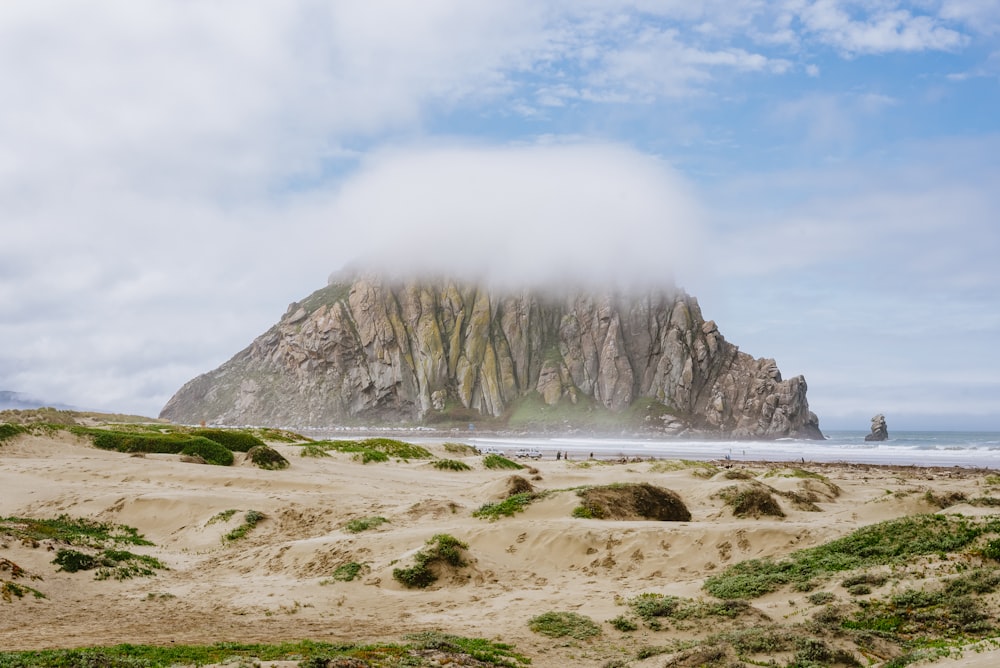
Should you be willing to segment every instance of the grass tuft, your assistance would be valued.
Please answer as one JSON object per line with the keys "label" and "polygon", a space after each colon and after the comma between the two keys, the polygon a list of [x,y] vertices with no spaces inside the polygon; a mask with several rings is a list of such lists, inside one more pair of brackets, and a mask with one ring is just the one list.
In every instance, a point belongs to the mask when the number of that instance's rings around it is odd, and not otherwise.
{"label": "grass tuft", "polygon": [[473,517],[494,521],[502,517],[509,517],[524,510],[534,501],[544,497],[544,494],[532,492],[523,492],[514,494],[499,502],[485,504],[473,512]]}
{"label": "grass tuft", "polygon": [[190,431],[192,435],[206,438],[215,442],[234,452],[247,452],[256,447],[265,446],[265,442],[253,434],[242,430],[234,429],[201,428]]}
{"label": "grass tuft", "polygon": [[222,537],[223,542],[232,542],[243,538],[261,521],[267,517],[262,513],[255,510],[249,510],[245,513],[243,523]]}
{"label": "grass tuft", "polygon": [[414,556],[415,563],[411,567],[394,569],[392,574],[394,578],[405,586],[411,588],[425,588],[437,581],[439,576],[433,569],[440,564],[444,564],[457,568],[465,566],[467,562],[462,553],[469,546],[448,534],[437,534],[427,541],[427,547],[417,552]]}
{"label": "grass tuft", "polygon": [[0,424],[0,444],[1,444],[23,434],[28,433],[28,429],[20,425],[6,423]]}
{"label": "grass tuft", "polygon": [[364,565],[356,562],[350,562],[337,567],[331,576],[333,580],[343,582],[350,582],[357,578],[361,573],[364,568]]}
{"label": "grass tuft", "polygon": [[267,470],[281,470],[289,467],[290,463],[285,457],[269,446],[265,445],[253,446],[248,452],[247,450],[247,457],[257,467]]}
{"label": "grass tuft", "polygon": [[575,612],[546,612],[529,620],[529,630],[553,638],[569,637],[581,640],[592,638],[601,634],[600,626],[590,618]]}
{"label": "grass tuft", "polygon": [[733,515],[737,517],[759,517],[763,516],[784,517],[784,513],[772,494],[769,487],[759,484],[750,484],[734,485],[723,489],[718,492],[718,496],[729,506],[731,506]]}
{"label": "grass tuft", "polygon": [[375,528],[388,521],[386,518],[378,516],[372,516],[370,517],[358,518],[348,521],[344,528],[350,533],[358,533]]}
{"label": "grass tuft", "polygon": [[620,483],[609,485],[586,487],[576,491],[582,502],[573,512],[574,517],[594,519],[676,521],[682,522],[691,520],[691,514],[679,496],[673,491],[646,483]]}
{"label": "grass tuft", "polygon": [[434,460],[432,465],[439,470],[456,471],[467,471],[471,470],[471,467],[463,462],[457,460],[445,459]]}
{"label": "grass tuft", "polygon": [[495,454],[490,454],[483,457],[483,466],[488,469],[502,469],[517,470],[522,469],[525,467],[501,455]]}
{"label": "grass tuft", "polygon": [[971,546],[984,532],[1000,532],[1000,523],[996,520],[981,522],[969,518],[933,514],[912,516],[863,527],[844,537],[823,545],[795,552],[784,560],[757,559],[740,562],[731,566],[721,573],[706,580],[704,587],[710,594],[723,599],[755,598],[790,583],[803,584],[817,578],[851,570],[904,563],[914,556],[954,552]]}
{"label": "grass tuft", "polygon": [[[392,458],[403,460],[416,459],[434,459],[433,455],[423,447],[392,439],[384,438],[371,438],[360,440],[345,440],[317,441],[303,447],[303,456],[323,456],[327,452],[331,450],[339,452],[353,454],[355,459],[365,464],[372,462],[385,462]],[[318,454],[321,450],[324,454]]]}
{"label": "grass tuft", "polygon": [[0,651],[0,668],[170,668],[174,666],[215,665],[251,666],[266,662],[289,661],[303,668],[399,666],[428,666],[431,662],[423,658],[432,649],[438,665],[478,665],[484,668],[519,668],[530,663],[529,659],[516,653],[512,646],[486,639],[465,638],[433,632],[407,636],[408,643],[343,644],[309,641],[269,644],[222,642],[210,645],[179,645],[157,646],[125,644],[108,647],[30,651]]}
{"label": "grass tuft", "polygon": [[479,451],[473,446],[461,443],[451,442],[447,442],[442,444],[443,449],[450,454],[461,456],[470,456],[477,455]]}

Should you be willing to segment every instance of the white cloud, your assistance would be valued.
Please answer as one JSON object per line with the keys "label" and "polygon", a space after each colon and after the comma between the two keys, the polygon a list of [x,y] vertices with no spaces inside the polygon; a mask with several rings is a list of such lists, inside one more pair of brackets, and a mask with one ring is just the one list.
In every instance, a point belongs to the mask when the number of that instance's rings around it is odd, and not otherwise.
{"label": "white cloud", "polygon": [[817,0],[809,4],[805,4],[798,10],[798,15],[808,33],[814,34],[822,42],[838,49],[847,55],[883,53],[897,51],[951,50],[966,45],[968,38],[961,33],[944,25],[932,15],[914,15],[906,9],[894,9],[896,3],[877,5],[872,13],[852,15],[851,9],[857,11],[860,4],[843,0]]}
{"label": "white cloud", "polygon": [[968,30],[989,36],[996,35],[1000,30],[1000,5],[994,0],[943,0],[939,13],[942,18],[962,23]]}
{"label": "white cloud", "polygon": [[355,247],[366,260],[404,271],[438,272],[484,278],[497,283],[545,286],[562,283],[602,286],[640,283],[668,285],[674,276],[685,277],[697,271],[701,213],[689,186],[667,164],[623,146],[579,143],[494,147],[472,146],[430,147],[386,151],[372,155],[342,187],[328,214],[336,229],[352,236]]}

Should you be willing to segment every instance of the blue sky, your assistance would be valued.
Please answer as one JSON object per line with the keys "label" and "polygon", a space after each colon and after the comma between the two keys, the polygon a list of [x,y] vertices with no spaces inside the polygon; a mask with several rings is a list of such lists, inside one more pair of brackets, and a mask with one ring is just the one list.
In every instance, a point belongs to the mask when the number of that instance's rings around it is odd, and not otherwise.
{"label": "blue sky", "polygon": [[885,412],[891,428],[1000,428],[1000,3],[993,0],[707,2],[548,0],[386,2],[166,2],[40,0],[0,5],[0,387],[82,407],[155,415],[180,384],[230,358],[339,268],[359,258],[377,258],[386,265],[484,273],[494,280],[548,283],[560,277],[597,284],[676,281],[698,299],[726,337],[754,356],[774,357],[785,376],[804,374],[821,427],[866,429],[871,415]]}

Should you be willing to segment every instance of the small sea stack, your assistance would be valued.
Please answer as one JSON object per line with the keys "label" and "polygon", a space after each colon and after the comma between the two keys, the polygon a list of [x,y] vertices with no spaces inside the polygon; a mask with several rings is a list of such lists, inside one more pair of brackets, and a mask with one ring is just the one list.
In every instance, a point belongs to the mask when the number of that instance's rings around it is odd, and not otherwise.
{"label": "small sea stack", "polygon": [[886,421],[884,415],[878,414],[871,419],[871,433],[865,436],[865,441],[884,441],[889,439]]}

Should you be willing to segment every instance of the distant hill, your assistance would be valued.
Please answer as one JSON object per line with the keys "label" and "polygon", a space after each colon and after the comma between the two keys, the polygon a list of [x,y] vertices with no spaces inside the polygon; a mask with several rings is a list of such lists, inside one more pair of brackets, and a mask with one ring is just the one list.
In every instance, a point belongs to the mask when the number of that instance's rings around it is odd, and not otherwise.
{"label": "distant hill", "polygon": [[73,410],[73,407],[63,404],[48,402],[34,398],[22,393],[13,391],[0,390],[0,410],[10,410],[14,409],[19,410],[31,409],[43,407],[51,407],[63,410]]}
{"label": "distant hill", "polygon": [[809,411],[804,377],[783,380],[773,359],[755,359],[724,339],[714,322],[703,319],[697,300],[672,287],[643,293],[500,291],[452,280],[387,279],[376,275],[359,275],[332,283],[290,306],[279,322],[221,367],[187,382],[166,404],[160,417],[184,423],[302,427],[386,423],[462,425],[467,422],[494,428],[532,430],[637,430],[671,434],[690,433],[741,438],[822,437],[816,416]]}

